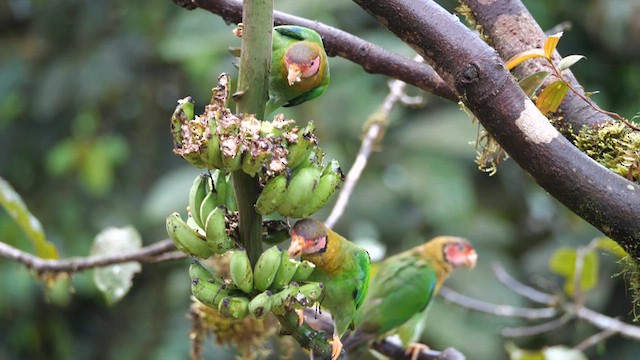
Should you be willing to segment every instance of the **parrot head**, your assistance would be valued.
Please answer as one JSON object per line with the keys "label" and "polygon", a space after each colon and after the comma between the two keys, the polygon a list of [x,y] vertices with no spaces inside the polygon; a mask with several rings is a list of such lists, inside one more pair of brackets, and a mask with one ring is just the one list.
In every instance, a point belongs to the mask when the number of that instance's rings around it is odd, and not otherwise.
{"label": "parrot head", "polygon": [[317,74],[320,68],[322,59],[321,56],[321,49],[316,44],[308,42],[297,42],[289,48],[289,49],[285,54],[284,61],[287,71],[287,79],[290,86],[305,79],[310,78]]}
{"label": "parrot head", "polygon": [[316,254],[326,251],[328,236],[328,232],[324,224],[316,220],[310,218],[306,218],[298,221],[291,229],[291,244],[288,251],[291,258],[304,254]]}
{"label": "parrot head", "polygon": [[467,267],[465,268],[473,269],[476,264],[478,255],[469,241],[463,238],[443,236],[435,239],[436,242],[442,242],[442,255],[444,260],[454,268]]}

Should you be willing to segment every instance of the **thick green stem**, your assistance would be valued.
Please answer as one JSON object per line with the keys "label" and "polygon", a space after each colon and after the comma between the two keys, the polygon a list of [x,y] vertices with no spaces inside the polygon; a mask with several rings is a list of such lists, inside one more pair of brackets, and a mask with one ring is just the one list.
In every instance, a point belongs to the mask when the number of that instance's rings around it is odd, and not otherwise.
{"label": "thick green stem", "polygon": [[[263,118],[266,102],[268,98],[268,83],[270,63],[273,20],[273,0],[245,0],[243,8],[243,28],[239,76],[237,90],[240,95],[236,99],[237,105],[236,112],[256,114],[256,118]],[[261,233],[262,217],[255,212],[254,206],[260,191],[258,177],[251,177],[240,170],[232,174],[239,214],[239,230],[240,238],[246,249],[251,262],[255,264],[262,251]]]}

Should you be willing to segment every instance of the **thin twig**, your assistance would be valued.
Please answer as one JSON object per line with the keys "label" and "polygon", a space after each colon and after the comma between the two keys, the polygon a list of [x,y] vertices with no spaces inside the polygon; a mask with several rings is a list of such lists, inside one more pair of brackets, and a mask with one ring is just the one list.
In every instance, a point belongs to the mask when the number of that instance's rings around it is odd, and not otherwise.
{"label": "thin twig", "polygon": [[18,249],[0,241],[0,257],[11,259],[21,263],[40,274],[48,272],[56,273],[59,272],[76,272],[97,267],[102,267],[110,265],[132,261],[137,261],[141,263],[153,263],[163,261],[177,260],[185,256],[164,256],[168,253],[172,253],[176,249],[173,243],[169,238],[130,252],[121,254],[101,256],[81,257],[75,257],[57,260],[48,259],[44,259]]}
{"label": "thin twig", "polygon": [[532,336],[548,332],[556,329],[567,323],[569,321],[574,317],[572,313],[567,313],[563,315],[563,316],[542,324],[532,326],[512,328],[505,328],[500,331],[501,335],[507,337],[521,337]]}
{"label": "thin twig", "polygon": [[606,329],[602,331],[592,335],[587,338],[574,347],[574,349],[583,352],[590,347],[597,345],[603,342],[608,338],[618,333],[615,329]]}
{"label": "thin twig", "polygon": [[461,306],[465,308],[498,316],[521,318],[532,320],[553,318],[558,315],[557,309],[552,307],[544,308],[532,308],[516,307],[508,305],[502,305],[486,302],[465,296],[444,286],[440,289],[439,294],[446,300]]}
{"label": "thin twig", "polygon": [[[406,97],[404,90],[406,87],[406,83],[399,80],[393,80],[389,82],[389,93],[385,98],[384,102],[376,112],[371,115],[366,124],[366,131],[356,158],[346,177],[345,182],[336,202],[330,214],[325,223],[328,228],[332,228],[343,214],[348,204],[349,199],[367,163],[370,156],[374,149],[380,142],[384,136],[385,131],[389,123],[389,116],[394,107],[398,102],[409,101]],[[421,62],[423,57],[417,56],[413,60]],[[414,103],[415,99],[409,100]]]}
{"label": "thin twig", "polygon": [[559,299],[557,297],[540,291],[522,283],[511,276],[501,264],[496,262],[492,265],[492,269],[496,277],[501,283],[514,292],[535,302],[551,306],[557,305]]}
{"label": "thin twig", "polygon": [[579,318],[587,321],[601,329],[611,329],[617,331],[620,335],[637,340],[640,340],[640,327],[627,324],[619,320],[594,311],[584,307],[579,307],[576,312],[576,316]]}

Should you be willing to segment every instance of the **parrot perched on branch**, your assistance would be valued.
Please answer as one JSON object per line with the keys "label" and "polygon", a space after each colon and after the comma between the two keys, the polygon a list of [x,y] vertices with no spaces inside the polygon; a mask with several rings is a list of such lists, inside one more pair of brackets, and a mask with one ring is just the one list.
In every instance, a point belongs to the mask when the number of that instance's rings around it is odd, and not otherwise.
{"label": "parrot perched on branch", "polygon": [[372,273],[369,293],[363,304],[359,309],[354,319],[356,328],[345,340],[344,346],[352,358],[360,358],[367,343],[391,335],[398,334],[407,350],[415,359],[426,346],[421,344],[415,344],[423,329],[426,312],[441,286],[453,270],[462,267],[472,269],[477,263],[477,253],[469,242],[463,238],[447,236],[439,236],[421,245],[390,257],[381,262],[376,270]]}
{"label": "parrot perched on branch", "polygon": [[307,280],[321,282],[325,285],[324,292],[319,305],[330,312],[334,323],[332,347],[332,359],[337,359],[342,349],[340,338],[348,328],[352,328],[354,315],[356,311],[364,301],[368,289],[370,265],[370,258],[368,252],[327,228],[321,222],[308,218],[297,221],[291,230],[291,244],[289,248],[289,254],[291,258],[301,255],[302,260],[307,260],[315,264],[316,268]]}
{"label": "parrot perched on branch", "polygon": [[325,50],[320,36],[316,31],[298,26],[284,25],[274,27],[273,35],[272,54],[269,85],[269,99],[266,105],[265,114],[270,114],[281,106],[287,107],[297,105],[320,96],[326,89],[329,83],[329,67]]}

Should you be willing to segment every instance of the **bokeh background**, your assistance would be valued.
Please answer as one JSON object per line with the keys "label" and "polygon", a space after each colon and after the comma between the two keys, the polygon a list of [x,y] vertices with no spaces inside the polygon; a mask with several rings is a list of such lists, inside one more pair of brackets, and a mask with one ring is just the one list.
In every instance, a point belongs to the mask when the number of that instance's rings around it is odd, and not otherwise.
{"label": "bokeh background", "polygon": [[[240,44],[222,19],[203,10],[187,11],[167,0],[148,2],[93,0],[7,0],[0,3],[0,175],[14,186],[43,225],[47,235],[64,257],[88,255],[95,235],[104,227],[132,225],[140,232],[146,245],[165,238],[164,219],[169,212],[185,210],[189,186],[198,171],[173,154],[168,121],[177,99],[192,94],[200,109],[208,100],[217,75],[224,71],[237,74],[227,47]],[[497,175],[491,177],[477,169],[474,159],[478,129],[457,105],[426,95],[427,106],[420,109],[397,108],[379,152],[374,154],[336,230],[379,255],[399,252],[440,233],[466,236],[478,247],[480,265],[472,272],[457,272],[447,285],[462,293],[490,302],[532,306],[500,284],[491,273],[491,263],[498,261],[520,280],[560,294],[563,283],[548,270],[548,259],[558,247],[585,245],[599,233],[536,186],[511,159],[500,163]],[[91,271],[74,274],[71,282],[48,290],[17,263],[0,258],[0,359],[184,359],[188,357],[189,295],[188,260],[147,266],[135,277],[132,291],[117,305],[109,307],[92,280]],[[639,110],[640,67],[640,4],[635,0],[524,0],[544,30],[568,20],[574,27],[563,36],[558,49],[564,54],[582,54],[588,58],[572,68],[587,90],[601,92],[593,97],[601,106],[631,117]],[[387,77],[365,73],[360,66],[335,57],[331,62],[332,84],[323,97],[285,112],[300,121],[315,120],[323,149],[349,170],[359,147],[363,124],[387,94]],[[434,348],[455,347],[472,359],[507,359],[500,327],[528,324],[524,321],[473,313],[438,299],[430,314],[429,328],[422,339]],[[276,0],[275,8],[333,25],[408,57],[414,53],[352,2]],[[630,321],[630,300],[624,283],[614,257],[602,255],[599,285],[587,294],[587,304],[595,310]],[[596,331],[589,324],[572,322],[547,335],[513,340],[518,346],[535,349],[547,345],[574,345]],[[640,351],[640,343],[615,336],[588,352],[590,358],[631,359]],[[30,252],[31,244],[4,211],[0,211],[0,240]],[[234,349],[217,347],[209,340],[204,354],[207,359],[233,359]],[[439,2],[452,11],[455,1]],[[328,213],[325,209],[314,217],[324,219]]]}

